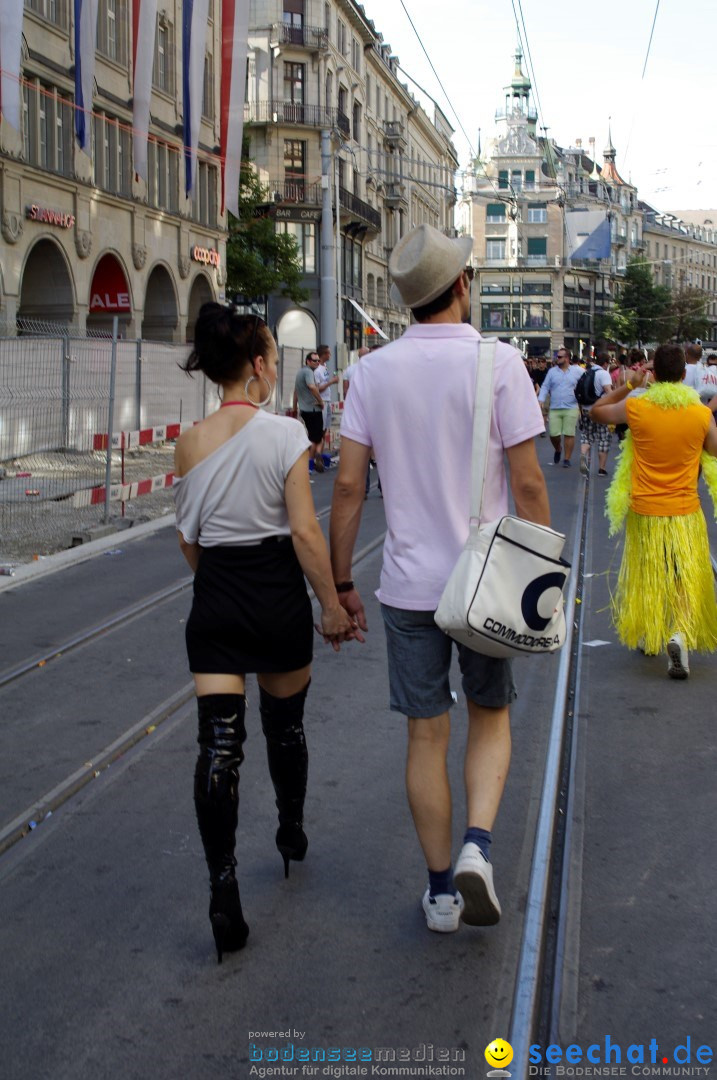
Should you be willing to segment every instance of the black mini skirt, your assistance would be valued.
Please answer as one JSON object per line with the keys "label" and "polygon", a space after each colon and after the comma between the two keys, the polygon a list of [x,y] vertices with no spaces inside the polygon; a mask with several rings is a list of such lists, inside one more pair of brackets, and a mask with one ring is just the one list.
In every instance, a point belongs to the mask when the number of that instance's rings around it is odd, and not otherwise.
{"label": "black mini skirt", "polygon": [[193,604],[186,628],[186,642],[190,671],[194,674],[235,674],[288,672],[307,666],[313,658],[313,615],[304,577],[290,537],[272,537],[258,544],[247,546],[221,546],[202,548],[194,581]]}

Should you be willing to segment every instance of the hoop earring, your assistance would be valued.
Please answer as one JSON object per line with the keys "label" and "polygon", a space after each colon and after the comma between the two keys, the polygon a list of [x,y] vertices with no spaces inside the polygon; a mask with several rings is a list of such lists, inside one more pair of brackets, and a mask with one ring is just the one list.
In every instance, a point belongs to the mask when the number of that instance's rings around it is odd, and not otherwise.
{"label": "hoop earring", "polygon": [[262,375],[258,377],[252,374],[245,384],[244,391],[247,398],[250,398],[249,387],[252,382],[261,378],[266,383],[269,388],[269,394],[265,399],[256,403],[260,408],[269,404],[273,395],[274,390],[266,377]]}

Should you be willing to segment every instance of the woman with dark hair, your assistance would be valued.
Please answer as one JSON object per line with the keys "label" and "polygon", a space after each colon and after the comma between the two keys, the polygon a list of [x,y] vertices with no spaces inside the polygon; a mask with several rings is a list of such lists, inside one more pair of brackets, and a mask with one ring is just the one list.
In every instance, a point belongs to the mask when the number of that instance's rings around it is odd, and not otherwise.
{"label": "woman with dark hair", "polygon": [[195,574],[193,603],[186,629],[188,657],[198,699],[199,747],[194,780],[194,803],[210,876],[210,919],[218,955],[244,947],[249,931],[243,916],[235,870],[235,834],[238,818],[238,772],[244,753],[247,673],[258,674],[261,719],[279,816],[276,842],[288,877],[290,860],[303,860],[308,843],[302,824],[308,761],[303,725],[304,705],[310,681],[314,622],[304,576],[308,578],[321,607],[321,634],[337,651],[341,642],[360,637],[356,625],[340,605],[331,572],[327,548],[316,517],[309,484],[308,439],[299,421],[260,410],[274,395],[277,375],[277,347],[267,327],[259,317],[238,315],[218,303],[202,306],[196,323],[194,348],[184,369],[202,372],[221,388],[221,408],[179,437],[175,457],[176,524],[181,550]]}

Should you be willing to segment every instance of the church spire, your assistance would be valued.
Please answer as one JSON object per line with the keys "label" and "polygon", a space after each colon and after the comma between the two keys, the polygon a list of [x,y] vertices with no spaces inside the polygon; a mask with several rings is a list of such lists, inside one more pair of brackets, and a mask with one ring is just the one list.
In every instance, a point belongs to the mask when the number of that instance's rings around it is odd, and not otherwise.
{"label": "church spire", "polygon": [[523,53],[519,42],[514,53],[514,70],[511,82],[504,87],[505,108],[502,116],[509,124],[517,122],[528,123],[528,129],[531,135],[535,136],[535,127],[537,116],[535,109],[530,100],[532,85],[529,77],[522,70]]}
{"label": "church spire", "polygon": [[608,142],[603,152],[604,162],[601,174],[601,178],[605,181],[618,185],[625,185],[625,182],[618,173],[615,162],[617,152],[613,144],[611,132],[611,116],[609,120]]}

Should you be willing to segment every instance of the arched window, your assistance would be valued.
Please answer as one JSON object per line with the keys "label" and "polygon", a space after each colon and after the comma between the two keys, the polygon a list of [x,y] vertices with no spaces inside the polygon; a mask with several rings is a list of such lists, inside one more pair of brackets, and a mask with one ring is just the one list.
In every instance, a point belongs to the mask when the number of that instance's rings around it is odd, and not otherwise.
{"label": "arched window", "polygon": [[386,303],[386,295],[385,282],[382,277],[377,277],[377,302],[378,306],[385,307]]}
{"label": "arched window", "polygon": [[367,276],[367,294],[366,298],[368,304],[375,304],[376,297],[375,292],[375,279],[373,274],[369,273]]}

